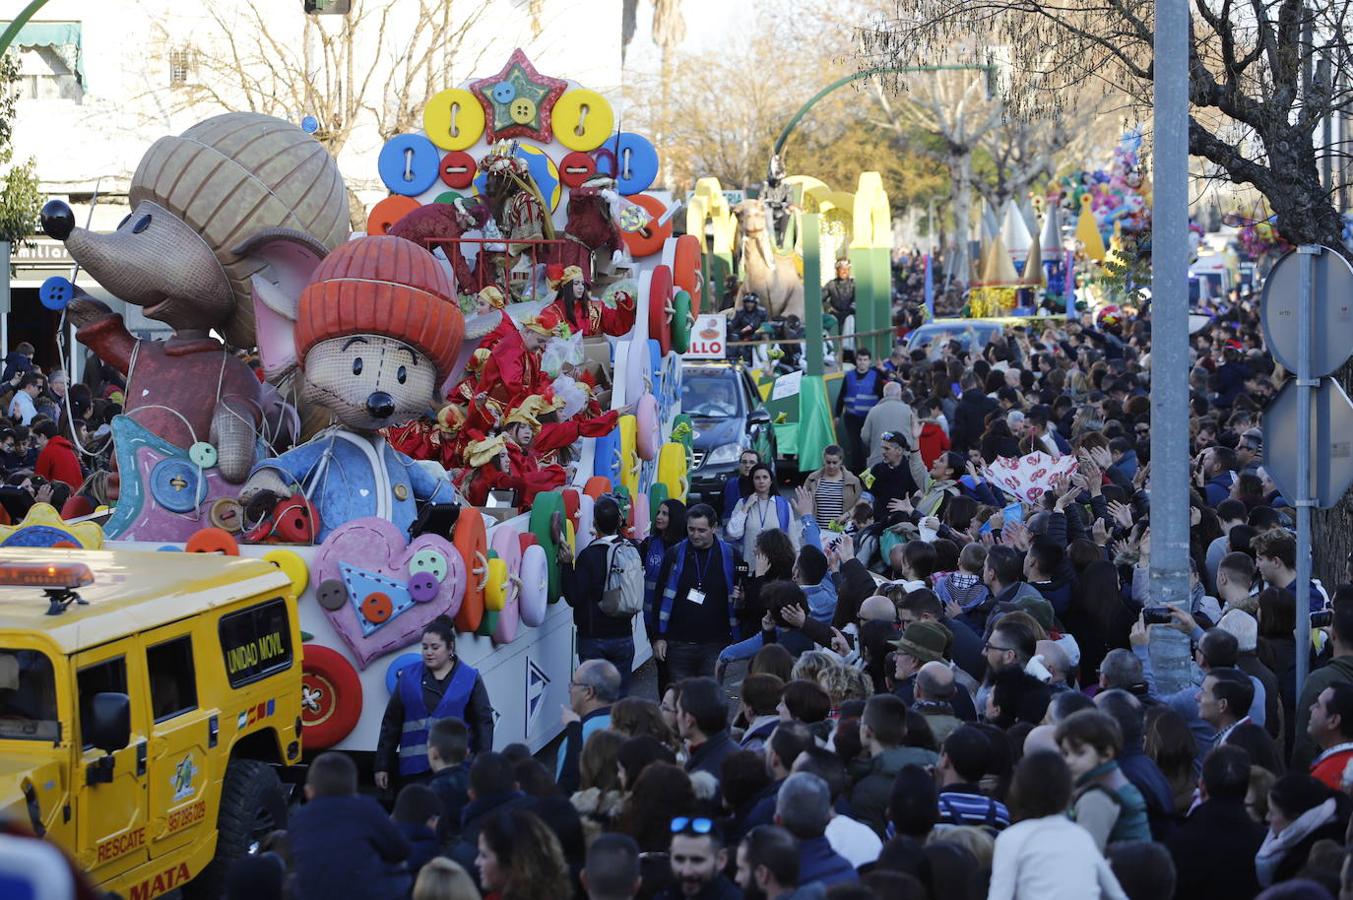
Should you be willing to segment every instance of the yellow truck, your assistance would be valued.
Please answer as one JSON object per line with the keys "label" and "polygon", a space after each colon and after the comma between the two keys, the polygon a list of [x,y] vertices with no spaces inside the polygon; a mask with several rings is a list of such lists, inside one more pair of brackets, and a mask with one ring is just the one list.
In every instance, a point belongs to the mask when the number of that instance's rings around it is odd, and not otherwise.
{"label": "yellow truck", "polygon": [[219,898],[226,868],[272,829],[286,826],[286,795],[278,770],[301,761],[301,635],[293,585],[278,567],[257,559],[130,551],[6,550],[0,556],[0,815],[19,821],[66,849],[100,889],[130,900],[146,900],[179,890],[188,898]]}

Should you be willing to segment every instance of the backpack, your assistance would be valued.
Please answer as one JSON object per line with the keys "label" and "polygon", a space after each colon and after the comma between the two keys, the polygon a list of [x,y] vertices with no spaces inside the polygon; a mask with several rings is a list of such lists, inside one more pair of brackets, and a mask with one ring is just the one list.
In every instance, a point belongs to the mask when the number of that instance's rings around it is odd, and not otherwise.
{"label": "backpack", "polygon": [[617,537],[605,544],[610,548],[607,576],[600,605],[603,614],[617,618],[629,618],[643,610],[645,597],[644,570],[638,550],[629,542]]}

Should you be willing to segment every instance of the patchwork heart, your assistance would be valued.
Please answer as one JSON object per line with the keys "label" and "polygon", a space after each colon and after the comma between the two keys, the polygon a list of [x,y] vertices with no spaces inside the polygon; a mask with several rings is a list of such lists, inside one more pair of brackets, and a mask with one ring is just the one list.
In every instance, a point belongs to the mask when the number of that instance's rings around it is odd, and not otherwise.
{"label": "patchwork heart", "polygon": [[374,660],[417,641],[426,625],[439,615],[454,616],[460,609],[468,577],[462,555],[444,538],[426,533],[408,542],[403,531],[386,519],[369,517],[351,521],[335,529],[318,549],[312,571],[318,599],[332,625],[352,652],[360,669],[364,669]]}

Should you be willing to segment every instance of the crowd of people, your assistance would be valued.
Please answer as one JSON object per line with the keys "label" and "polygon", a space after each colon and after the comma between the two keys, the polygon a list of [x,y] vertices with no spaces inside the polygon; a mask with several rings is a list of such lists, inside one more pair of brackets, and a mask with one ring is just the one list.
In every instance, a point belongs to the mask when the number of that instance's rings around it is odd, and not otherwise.
{"label": "crowd of people", "polygon": [[[1001,333],[982,346],[896,347],[881,361],[861,348],[843,354],[837,442],[799,487],[749,449],[717,504],[663,501],[642,541],[629,533],[623,498],[602,497],[593,508],[595,539],[575,556],[560,542],[561,588],[575,620],[578,655],[553,759],[516,744],[494,751],[492,700],[474,670],[457,659],[451,622],[438,619],[423,636],[421,669],[391,696],[372,784],[345,753],[324,753],[310,763],[301,807],[225,878],[228,898],[562,898],[815,899],[1353,897],[1353,877],[1344,878],[1353,811],[1353,600],[1353,561],[1315,559],[1321,581],[1298,603],[1292,506],[1265,471],[1260,412],[1286,376],[1265,351],[1255,304],[1237,296],[1191,342],[1190,602],[1179,608],[1154,608],[1150,596],[1150,308]],[[120,396],[38,370],[23,346],[6,361],[0,453],[9,501],[98,504],[99,456]],[[1076,463],[1034,502],[1020,502],[989,475],[997,461],[1034,453]],[[658,687],[634,676],[636,614],[653,650]],[[1193,652],[1183,680],[1151,651],[1175,641]],[[896,322],[911,328],[916,260],[910,258]],[[834,312],[848,314],[848,266],[822,298]],[[1311,615],[1312,645],[1295,644],[1296,618]],[[1310,677],[1296,684],[1298,656],[1309,657]]]}
{"label": "crowd of people", "polygon": [[45,371],[34,362],[34,346],[22,341],[6,357],[0,379],[0,525],[20,521],[36,501],[51,504],[67,518],[86,515],[108,502],[107,483],[113,449],[111,421],[122,409],[124,383],[118,374],[91,356],[87,361],[84,381],[72,383],[67,372],[57,367]]}
{"label": "crowd of people", "polygon": [[[819,469],[793,490],[750,449],[717,505],[664,501],[644,541],[630,541],[621,504],[605,496],[594,507],[595,540],[576,556],[561,548],[563,596],[573,609],[579,655],[553,766],[516,744],[492,752],[490,697],[472,713],[430,718],[420,765],[382,773],[392,812],[359,793],[356,767],[342,754],[323,754],[310,768],[306,804],[260,854],[239,863],[240,897],[618,898],[1202,898],[1346,896],[1345,862],[1353,800],[1353,586],[1313,583],[1308,601],[1296,603],[1292,509],[1264,471],[1260,408],[1284,376],[1263,351],[1255,310],[1242,303],[1192,341],[1191,599],[1184,608],[1153,608],[1148,594],[1150,473],[1150,310],[1103,321],[1088,315],[1038,333],[1014,329],[971,351],[956,343],[875,360],[857,351],[842,382],[839,444],[826,448]],[[1035,503],[1018,502],[987,476],[996,460],[1036,452],[1077,463]],[[641,615],[657,665],[657,692],[636,688],[631,614]],[[1153,665],[1152,645],[1171,638],[1191,646],[1194,660],[1181,684]],[[421,687],[430,704],[458,666],[437,631]],[[1296,616],[1315,615],[1312,646],[1294,644]],[[631,579],[642,579],[642,611],[624,603]],[[1305,653],[1312,673],[1298,690],[1295,660]],[[396,720],[384,756],[395,760]]]}

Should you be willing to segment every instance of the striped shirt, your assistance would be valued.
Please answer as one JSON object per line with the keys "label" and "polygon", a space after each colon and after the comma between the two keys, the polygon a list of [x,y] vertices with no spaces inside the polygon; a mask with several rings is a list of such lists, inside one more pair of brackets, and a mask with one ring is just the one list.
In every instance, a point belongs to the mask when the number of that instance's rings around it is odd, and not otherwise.
{"label": "striped shirt", "polygon": [[951,826],[969,826],[986,827],[994,832],[1002,830],[1010,824],[1009,812],[1003,804],[978,792],[977,788],[966,785],[952,785],[938,794],[939,824]]}
{"label": "striped shirt", "polygon": [[845,511],[843,505],[844,479],[831,481],[824,478],[818,481],[815,493],[815,517],[819,523],[825,525],[841,517]]}

